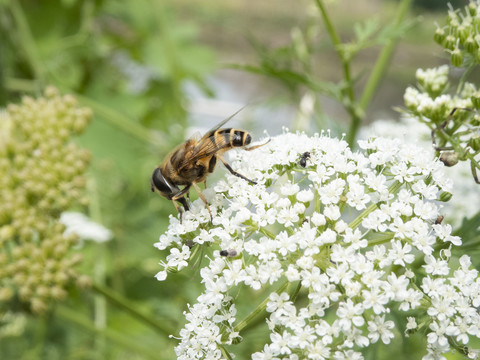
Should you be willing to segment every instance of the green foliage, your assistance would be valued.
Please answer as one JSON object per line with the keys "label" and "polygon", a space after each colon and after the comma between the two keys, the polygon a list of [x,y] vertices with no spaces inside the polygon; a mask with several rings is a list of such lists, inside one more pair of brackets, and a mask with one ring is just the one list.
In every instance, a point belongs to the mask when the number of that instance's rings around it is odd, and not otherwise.
{"label": "green foliage", "polygon": [[[90,217],[111,229],[115,235],[114,240],[104,244],[86,242],[65,258],[81,252],[85,260],[74,270],[92,277],[93,287],[89,290],[79,290],[69,285],[66,305],[54,306],[41,316],[32,316],[17,305],[12,313],[0,312],[0,359],[120,359],[172,359],[173,345],[168,336],[178,325],[178,320],[189,297],[187,278],[159,287],[153,276],[157,270],[158,254],[154,253],[152,245],[165,226],[173,207],[170,203],[151,193],[149,179],[153,170],[169,150],[184,139],[189,101],[185,88],[192,84],[211,96],[211,91],[204,80],[214,66],[214,52],[196,41],[198,30],[195,25],[179,22],[167,3],[142,1],[50,1],[41,3],[31,0],[0,1],[0,39],[3,47],[0,53],[0,107],[17,101],[26,93],[37,98],[46,86],[51,84],[59,88],[61,93],[73,93],[80,104],[91,108],[95,116],[87,131],[76,139],[76,146],[88,148],[93,155],[86,181],[89,206],[84,208]],[[36,113],[30,119],[55,141],[50,124],[41,124]],[[69,159],[75,154],[64,154],[71,148],[63,146],[59,156]],[[1,183],[10,179],[2,166]],[[13,202],[2,196],[2,204],[14,206]],[[9,137],[0,135],[0,149]],[[0,129],[5,124],[3,115],[0,120]],[[3,227],[2,236],[10,235]],[[42,209],[32,205],[30,211]],[[62,234],[63,227],[57,229]]]}
{"label": "green foliage", "polygon": [[[233,65],[234,68],[274,78],[288,90],[293,104],[301,104],[301,99],[307,96],[313,97],[314,109],[313,114],[321,113],[320,96],[327,96],[338,102],[346,111],[349,115],[350,121],[347,139],[351,148],[355,147],[355,140],[360,123],[365,119],[365,112],[378,87],[388,65],[397,40],[412,26],[413,22],[404,19],[412,0],[404,0],[400,4],[395,18],[382,27],[375,17],[353,25],[354,37],[349,41],[342,41],[337,29],[332,22],[323,1],[316,0],[318,11],[324,24],[319,21],[317,14],[307,21],[305,26],[294,28],[291,33],[291,43],[271,49],[255,41],[251,41],[260,59],[258,65]],[[326,45],[317,46],[324,41],[320,38],[321,26],[325,26],[331,42],[338,58],[343,77],[335,83],[320,80],[315,72],[313,63],[321,61],[321,54],[325,51]],[[382,52],[378,55],[375,65],[370,72],[363,88],[359,90],[361,81],[365,80],[363,70],[355,75],[353,71],[354,61],[358,53],[368,51],[379,45],[383,46]],[[314,117],[318,129],[339,127],[334,121],[325,125],[323,117]]]}

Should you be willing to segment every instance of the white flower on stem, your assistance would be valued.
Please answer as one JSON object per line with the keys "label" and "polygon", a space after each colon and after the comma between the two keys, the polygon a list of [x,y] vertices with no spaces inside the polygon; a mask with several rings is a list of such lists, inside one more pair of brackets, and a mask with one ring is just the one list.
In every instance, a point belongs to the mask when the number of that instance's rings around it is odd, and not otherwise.
{"label": "white flower on stem", "polygon": [[[180,270],[187,266],[192,254],[208,253],[199,272],[204,290],[185,314],[186,321],[176,351],[179,359],[220,359],[225,349],[240,337],[249,340],[235,309],[251,307],[254,316],[266,313],[269,337],[263,349],[250,355],[252,359],[362,359],[361,349],[379,341],[387,343],[404,331],[393,331],[392,312],[397,317],[408,311],[420,311],[418,322],[428,323],[426,357],[450,351],[449,337],[468,345],[473,337],[479,337],[480,316],[476,310],[480,303],[480,280],[466,254],[456,268],[452,268],[453,251],[449,248],[438,249],[437,245],[447,243],[454,247],[461,243],[446,222],[434,225],[440,209],[436,201],[448,182],[440,172],[444,165],[417,147],[394,140],[378,138],[360,142],[360,151],[352,153],[344,141],[321,135],[309,137],[304,134],[286,133],[272,139],[268,144],[253,151],[231,151],[230,163],[236,171],[255,180],[258,184],[251,184],[231,174],[209,189],[208,199],[213,216],[212,224],[202,201],[197,199],[184,215],[182,224],[172,215],[169,228],[154,246],[170,252],[156,278],[163,281],[171,270]],[[220,250],[235,249],[238,257],[220,257]],[[312,154],[305,169],[298,163],[306,151]],[[414,329],[411,320],[407,328]]]}
{"label": "white flower on stem", "polygon": [[391,339],[395,336],[391,330],[394,328],[394,324],[392,320],[385,321],[385,315],[381,316],[375,316],[372,321],[368,321],[369,339],[374,343],[380,339],[385,344],[389,344]]}
{"label": "white flower on stem", "polygon": [[438,237],[445,242],[450,242],[454,245],[456,246],[460,246],[462,244],[461,240],[459,236],[453,236],[451,235],[452,231],[452,226],[448,224],[433,224],[432,227]]}

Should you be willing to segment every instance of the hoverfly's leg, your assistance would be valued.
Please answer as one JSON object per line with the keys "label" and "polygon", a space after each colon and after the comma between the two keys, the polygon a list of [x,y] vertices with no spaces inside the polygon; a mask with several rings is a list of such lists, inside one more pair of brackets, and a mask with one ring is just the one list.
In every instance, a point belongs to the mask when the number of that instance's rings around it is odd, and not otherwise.
{"label": "hoverfly's leg", "polygon": [[202,193],[200,189],[196,183],[193,183],[193,185],[199,196],[203,202],[204,202],[209,213],[211,222],[213,221],[213,217],[208,203],[206,199]]}
{"label": "hoverfly's leg", "polygon": [[183,203],[180,199],[184,197],[184,196],[186,193],[188,197],[188,192],[192,184],[188,184],[190,185],[187,185],[181,190],[177,193],[170,199],[175,200],[182,202],[182,206],[183,204]]}
{"label": "hoverfly's leg", "polygon": [[185,210],[185,211],[189,211],[189,207],[187,202],[184,196],[186,193],[188,197],[190,186],[191,188],[191,183],[190,185],[186,185],[183,189],[170,199],[172,200],[177,211],[179,212],[180,216],[180,223],[182,223],[182,216],[183,212],[180,208],[176,202],[177,201],[181,203]]}
{"label": "hoverfly's leg", "polygon": [[[185,198],[186,197],[182,197],[176,200],[176,201],[180,202],[184,208],[186,212],[190,210],[187,202]],[[190,193],[187,193],[187,197],[188,195]]]}
{"label": "hoverfly's leg", "polygon": [[221,156],[217,154],[217,158],[221,160],[224,165],[230,172],[232,174],[243,179],[252,184],[256,184],[256,182],[251,180],[239,173],[233,170],[232,168]]}
{"label": "hoverfly's leg", "polygon": [[265,143],[253,146],[246,148],[244,148],[245,150],[250,151],[258,148],[263,146],[267,144],[272,140],[270,139],[268,139]]}
{"label": "hoverfly's leg", "polygon": [[[180,216],[180,224],[182,223],[182,219],[183,211],[179,205],[177,204],[175,200],[172,200],[173,203],[176,209]],[[182,199],[184,199],[183,197]]]}

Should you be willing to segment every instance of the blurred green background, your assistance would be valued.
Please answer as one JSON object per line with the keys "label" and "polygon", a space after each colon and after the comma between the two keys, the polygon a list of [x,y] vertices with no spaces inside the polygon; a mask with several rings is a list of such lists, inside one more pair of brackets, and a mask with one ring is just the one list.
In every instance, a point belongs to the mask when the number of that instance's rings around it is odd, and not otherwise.
{"label": "blurred green background", "polygon": [[[340,105],[322,96],[320,120],[297,126],[293,121],[303,93],[302,85],[281,74],[268,73],[262,65],[275,63],[293,67],[291,43],[296,31],[310,32],[316,47],[310,59],[311,72],[316,78],[333,82],[341,80],[341,69],[313,1],[189,0],[118,1],[114,0],[66,1],[4,0],[0,2],[0,106],[19,101],[23,94],[38,96],[46,85],[55,85],[63,93],[75,94],[81,103],[94,111],[94,121],[77,141],[92,152],[88,192],[91,204],[85,212],[114,232],[114,240],[104,244],[86,242],[80,250],[84,255],[83,271],[91,276],[95,285],[92,291],[77,291],[46,316],[35,317],[27,314],[18,336],[0,336],[0,359],[172,359],[175,340],[168,338],[167,333],[178,334],[184,321],[182,313],[201,291],[193,267],[185,273],[170,276],[167,281],[160,283],[153,277],[160,269],[158,262],[166,256],[152,246],[167,227],[169,214],[176,214],[172,203],[150,192],[150,175],[168,152],[195,130],[208,129],[246,104],[251,104],[230,124],[251,130],[256,140],[263,135],[263,128],[271,135],[280,134],[282,126],[318,131],[321,124],[343,130],[348,117]],[[445,61],[432,39],[435,20],[444,21],[447,1],[422,0],[412,7],[409,17],[416,20],[405,34],[394,54],[392,62],[368,111],[367,120],[396,117],[392,107],[401,105],[404,88],[414,83],[415,70],[420,67],[433,67]],[[389,23],[397,10],[398,1],[345,0],[328,2],[329,10],[344,41],[352,36],[352,24],[374,17],[381,24]],[[358,54],[354,68],[360,85],[381,48],[375,46]],[[257,66],[260,71],[245,71],[245,64]],[[213,177],[221,177],[224,169],[219,169]]]}

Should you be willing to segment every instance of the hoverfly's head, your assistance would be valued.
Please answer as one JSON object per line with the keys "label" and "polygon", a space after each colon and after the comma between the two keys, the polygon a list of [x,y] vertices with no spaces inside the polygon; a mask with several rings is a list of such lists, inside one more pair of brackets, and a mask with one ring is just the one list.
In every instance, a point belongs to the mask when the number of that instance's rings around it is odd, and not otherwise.
{"label": "hoverfly's head", "polygon": [[160,166],[154,170],[152,175],[151,182],[151,189],[153,193],[156,190],[164,197],[170,200],[181,190],[165,178],[162,172]]}

